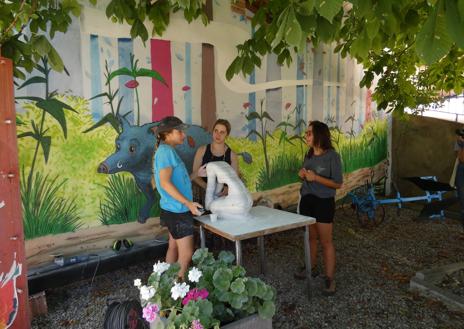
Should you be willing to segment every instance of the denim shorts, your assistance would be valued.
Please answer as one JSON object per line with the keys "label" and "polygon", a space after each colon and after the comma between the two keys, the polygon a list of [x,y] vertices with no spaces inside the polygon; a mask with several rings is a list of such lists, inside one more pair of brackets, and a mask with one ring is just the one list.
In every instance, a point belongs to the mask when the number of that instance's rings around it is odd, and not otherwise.
{"label": "denim shorts", "polygon": [[193,216],[190,212],[176,213],[161,209],[160,220],[161,226],[167,227],[169,232],[174,239],[180,239],[194,234],[194,221]]}
{"label": "denim shorts", "polygon": [[335,212],[335,201],[333,197],[327,198],[320,198],[316,196],[311,194],[306,195],[302,196],[299,206],[299,213],[302,215],[313,217],[315,218],[317,223],[333,223]]}

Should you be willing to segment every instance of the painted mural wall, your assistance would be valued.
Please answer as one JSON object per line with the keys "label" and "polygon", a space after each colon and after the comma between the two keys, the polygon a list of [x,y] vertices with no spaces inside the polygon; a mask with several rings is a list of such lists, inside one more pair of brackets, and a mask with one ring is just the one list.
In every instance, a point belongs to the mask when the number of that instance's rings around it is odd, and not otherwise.
{"label": "painted mural wall", "polygon": [[[68,73],[50,72],[45,58],[41,67],[25,83],[20,81],[16,92],[17,100],[20,164],[22,172],[21,189],[26,238],[31,239],[49,234],[57,234],[94,226],[135,221],[145,198],[129,174],[108,175],[96,172],[100,163],[115,151],[115,140],[121,128],[115,119],[116,115],[123,116],[132,125],[148,124],[167,115],[176,115],[188,123],[203,126],[202,111],[215,111],[215,117],[229,119],[233,129],[227,145],[240,154],[240,169],[244,182],[250,191],[263,191],[298,182],[297,170],[301,165],[306,148],[302,136],[309,120],[324,120],[332,129],[334,144],[342,156],[345,174],[374,166],[387,158],[387,122],[371,100],[371,91],[359,88],[363,68],[352,60],[333,53],[334,44],[315,47],[309,42],[304,53],[295,56],[290,67],[277,65],[275,56],[267,56],[250,77],[236,77],[230,82],[225,80],[225,70],[236,54],[235,45],[249,37],[253,31],[246,12],[232,10],[229,1],[214,1],[213,22],[205,28],[199,21],[190,25],[175,16],[162,39],[152,39],[145,43],[139,40],[131,40],[128,27],[109,23],[102,10],[86,8],[80,20],[75,21],[67,34],[56,37],[53,42],[64,61]],[[214,46],[214,88],[205,93],[202,89],[202,72],[208,68],[202,67],[203,42]],[[214,97],[216,108],[202,108],[202,97]],[[159,207],[156,201],[150,212],[151,217],[159,215]],[[252,120],[249,115],[253,112],[259,113]],[[262,119],[265,111],[271,119]]]}

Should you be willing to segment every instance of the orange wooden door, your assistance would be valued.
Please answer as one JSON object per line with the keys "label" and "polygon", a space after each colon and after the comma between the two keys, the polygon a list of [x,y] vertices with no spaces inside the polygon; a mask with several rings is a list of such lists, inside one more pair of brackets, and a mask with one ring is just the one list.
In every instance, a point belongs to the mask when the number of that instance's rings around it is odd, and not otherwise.
{"label": "orange wooden door", "polygon": [[27,270],[25,260],[25,250],[19,182],[18,152],[17,145],[13,82],[13,68],[11,60],[4,58],[0,56],[0,328],[26,329],[30,327],[28,299],[27,276]]}

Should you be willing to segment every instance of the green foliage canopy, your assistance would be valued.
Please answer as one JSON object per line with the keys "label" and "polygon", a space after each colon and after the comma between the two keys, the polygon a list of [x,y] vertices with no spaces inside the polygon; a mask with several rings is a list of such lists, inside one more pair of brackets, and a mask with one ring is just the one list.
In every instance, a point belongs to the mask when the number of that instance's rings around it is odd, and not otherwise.
{"label": "green foliage canopy", "polygon": [[[239,73],[248,74],[261,65],[262,56],[273,52],[277,55],[279,64],[290,64],[295,53],[304,52],[308,39],[315,46],[321,42],[337,44],[334,52],[340,52],[342,56],[350,55],[363,64],[366,76],[361,83],[361,87],[370,87],[377,76],[379,80],[373,96],[380,109],[403,111],[406,107],[415,108],[437,101],[440,91],[453,91],[460,94],[464,86],[464,0],[353,0],[349,2],[340,0],[246,0],[247,5],[255,12],[252,22],[255,32],[250,39],[237,46],[237,56],[228,69],[226,75],[228,79]],[[113,21],[126,22],[132,26],[131,33],[132,38],[140,37],[145,41],[148,37],[148,31],[142,23],[146,18],[153,23],[152,34],[162,34],[169,22],[169,11],[183,10],[185,18],[189,21],[201,17],[205,25],[208,20],[201,9],[201,0],[182,1],[178,0],[132,1],[112,0],[107,8],[107,14]]]}
{"label": "green foliage canopy", "polygon": [[47,37],[53,38],[57,32],[66,32],[69,26],[72,22],[72,16],[79,17],[81,10],[81,6],[78,0],[64,0],[60,1],[52,0],[23,0],[19,1],[0,1],[0,54],[5,57],[12,59],[14,64],[14,76],[25,80],[24,70],[30,73],[42,57],[48,58],[50,66],[55,70],[61,72],[64,68],[63,62],[59,55],[49,41]]}
{"label": "green foliage canopy", "polygon": [[[377,77],[378,83],[373,96],[380,109],[403,111],[407,107],[414,109],[437,100],[441,91],[461,93],[464,87],[464,9],[464,0],[354,0],[350,1],[334,0],[246,0],[247,5],[255,12],[252,22],[255,32],[250,39],[237,46],[237,56],[228,69],[226,75],[228,79],[239,73],[247,75],[260,66],[262,56],[271,53],[277,54],[279,63],[289,65],[295,53],[304,52],[308,39],[315,46],[320,42],[337,44],[335,51],[355,58],[365,67],[365,77],[360,84],[369,88]],[[53,37],[57,31],[65,32],[71,22],[71,15],[78,16],[81,8],[78,0],[25,0],[21,1],[4,1],[0,3],[0,44],[2,55],[14,59],[16,77],[24,77],[23,68],[30,72],[41,56],[48,56],[52,69],[63,70],[63,63],[45,36]],[[170,13],[181,11],[188,22],[201,18],[204,24],[208,24],[208,17],[205,11],[206,0],[110,0],[106,8],[106,16],[116,23],[128,23],[131,27],[131,38],[149,39],[149,32],[144,22],[148,20],[153,24],[151,35],[161,35],[169,25]],[[23,31],[27,25],[32,35],[26,38]],[[97,0],[89,0],[94,5]]]}

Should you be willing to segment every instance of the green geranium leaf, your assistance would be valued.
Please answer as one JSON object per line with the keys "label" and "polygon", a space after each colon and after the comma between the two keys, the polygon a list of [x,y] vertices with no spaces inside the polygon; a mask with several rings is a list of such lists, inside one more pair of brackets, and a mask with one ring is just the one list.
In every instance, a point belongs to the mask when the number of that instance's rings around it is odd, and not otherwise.
{"label": "green geranium leaf", "polygon": [[242,278],[238,278],[233,282],[232,283],[230,286],[231,291],[236,294],[242,294],[245,290],[245,284],[243,279]]}
{"label": "green geranium leaf", "polygon": [[230,303],[233,308],[237,309],[241,309],[244,303],[246,303],[248,300],[248,296],[239,294],[231,294]]}
{"label": "green geranium leaf", "polygon": [[238,265],[237,266],[233,266],[232,269],[233,274],[234,278],[243,277],[245,276],[246,272],[244,268],[242,266]]}
{"label": "green geranium leaf", "polygon": [[221,262],[222,261],[227,264],[231,264],[234,262],[235,258],[234,254],[228,251],[221,251],[218,256],[218,258]]}
{"label": "green geranium leaf", "polygon": [[201,249],[197,249],[194,253],[192,257],[192,260],[193,264],[197,265],[198,264],[206,257],[208,253],[208,249],[207,248],[203,248]]}
{"label": "green geranium leaf", "polygon": [[216,270],[213,276],[213,283],[216,289],[217,289],[225,291],[229,289],[231,281],[233,277],[232,271],[230,269],[224,268],[218,268],[220,269]]}
{"label": "green geranium leaf", "polygon": [[249,296],[257,296],[258,290],[258,286],[255,280],[255,279],[250,278],[245,282],[246,290]]}
{"label": "green geranium leaf", "polygon": [[273,302],[269,301],[265,301],[263,304],[258,307],[258,312],[259,316],[265,319],[272,319],[275,313],[275,305]]}

